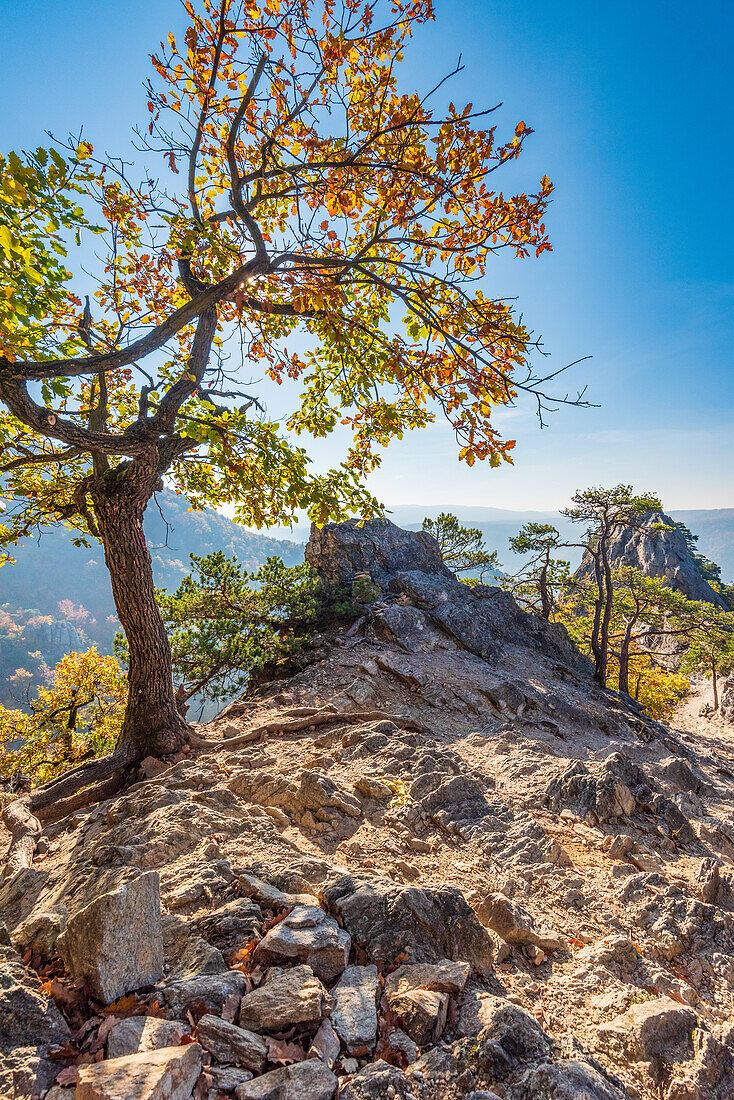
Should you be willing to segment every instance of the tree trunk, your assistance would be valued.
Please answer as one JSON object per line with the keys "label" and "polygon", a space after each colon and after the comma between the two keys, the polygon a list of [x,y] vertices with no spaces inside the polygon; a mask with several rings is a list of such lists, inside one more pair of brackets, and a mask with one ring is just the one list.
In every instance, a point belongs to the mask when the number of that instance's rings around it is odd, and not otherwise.
{"label": "tree trunk", "polygon": [[620,694],[630,695],[629,686],[629,653],[631,641],[632,627],[632,623],[627,625],[620,647],[618,689]]}
{"label": "tree trunk", "polygon": [[604,605],[599,638],[599,658],[595,678],[602,687],[606,686],[606,680],[609,650],[609,626],[611,618],[613,602],[613,587],[611,569],[607,552],[607,539],[604,535],[600,541],[601,557],[604,581]]}
{"label": "tree trunk", "polygon": [[604,667],[603,677],[600,681],[600,670],[602,666],[601,633],[601,622],[604,599],[604,591],[601,562],[598,551],[594,556],[594,574],[597,590],[597,594],[595,602],[591,639],[591,647],[595,665],[595,679],[605,687],[606,671]]}
{"label": "tree trunk", "polygon": [[714,659],[712,662],[712,682],[713,688],[714,710],[717,711],[719,707],[717,676],[716,663]]}
{"label": "tree trunk", "polygon": [[550,620],[553,607],[552,601],[548,589],[547,575],[548,573],[548,563],[546,562],[542,567],[539,580],[539,584],[541,600],[542,616],[546,621]]}
{"label": "tree trunk", "polygon": [[185,727],[177,709],[172,679],[170,646],[155,596],[151,561],[142,526],[143,512],[157,481],[154,462],[137,459],[132,463],[103,475],[90,490],[111,581],[115,606],[127,639],[129,652],[128,699],[116,753],[135,761],[148,755],[161,756],[178,751],[185,744]]}

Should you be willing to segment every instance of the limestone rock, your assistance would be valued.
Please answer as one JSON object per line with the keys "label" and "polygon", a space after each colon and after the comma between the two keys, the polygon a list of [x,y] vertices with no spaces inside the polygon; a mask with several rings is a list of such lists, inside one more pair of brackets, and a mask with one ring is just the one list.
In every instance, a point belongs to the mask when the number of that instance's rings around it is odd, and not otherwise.
{"label": "limestone rock", "polygon": [[[615,529],[608,551],[609,559],[614,567],[629,566],[650,577],[666,579],[672,588],[678,591],[691,600],[708,602],[724,610],[728,610],[725,601],[705,580],[690,552],[684,536],[670,517],[661,512],[649,512],[638,524]],[[581,578],[591,578],[593,574],[593,563],[587,551],[575,576]]]}
{"label": "limestone rock", "polygon": [[483,1071],[500,1080],[513,1073],[525,1063],[541,1060],[550,1053],[551,1041],[537,1022],[531,1015],[504,998],[488,995],[482,999],[481,1009],[484,1026],[477,1039],[472,1039],[469,1057],[470,1064],[475,1064]]}
{"label": "limestone rock", "polygon": [[529,1068],[518,1081],[507,1091],[507,1100],[556,1100],[627,1100],[628,1094],[620,1083],[595,1066],[588,1063],[574,1060],[563,1060],[553,1064],[546,1063]]}
{"label": "limestone rock", "polygon": [[121,1057],[79,1067],[75,1100],[187,1100],[201,1069],[201,1047],[193,1043],[182,1047],[168,1048]]}
{"label": "limestone rock", "polygon": [[301,905],[293,908],[286,918],[270,929],[254,951],[254,960],[264,967],[285,959],[299,961],[308,965],[316,976],[326,982],[334,981],[343,971],[348,961],[351,939],[349,934],[339,927],[335,920],[318,907]]}
{"label": "limestone rock", "polygon": [[670,1056],[676,1047],[688,1047],[691,1043],[691,1035],[697,1024],[697,1014],[667,997],[663,997],[641,1004],[633,1004],[627,1011],[610,1022],[597,1027],[597,1037],[600,1048],[628,1057],[634,1061],[645,1061],[652,1062],[665,1056]]}
{"label": "limestone rock", "polygon": [[385,994],[402,993],[416,989],[425,989],[457,995],[463,990],[470,973],[470,965],[466,962],[444,959],[432,964],[403,964],[388,976],[385,982]]}
{"label": "limestone rock", "polygon": [[38,977],[34,971],[24,965],[19,955],[12,948],[0,944],[0,1095],[9,1097],[29,1095],[40,1092],[51,1085],[58,1071],[58,1064],[46,1060],[45,1056],[51,1048],[61,1044],[70,1038],[69,1028],[56,1006],[42,991]]}
{"label": "limestone rock", "polygon": [[383,1100],[387,1098],[394,1100],[407,1100],[415,1095],[410,1086],[410,1082],[403,1071],[381,1060],[363,1066],[340,1093],[340,1100]]}
{"label": "limestone rock", "polygon": [[262,1073],[267,1055],[267,1047],[265,1041],[255,1033],[227,1022],[215,1016],[207,1014],[200,1019],[197,1026],[197,1038],[201,1045],[213,1055],[219,1062],[236,1064],[258,1073]]}
{"label": "limestone rock", "polygon": [[513,944],[534,945],[545,951],[562,950],[567,946],[566,938],[543,928],[536,928],[534,918],[521,906],[500,893],[489,894],[475,909],[482,924],[496,932],[505,942]]}
{"label": "limestone rock", "polygon": [[449,997],[447,993],[420,988],[399,993],[395,992],[388,996],[388,1002],[406,1034],[422,1047],[438,1042],[446,1025]]}
{"label": "limestone rock", "polygon": [[109,1033],[107,1041],[107,1057],[111,1059],[168,1047],[174,1047],[179,1045],[183,1036],[189,1033],[191,1028],[177,1020],[167,1020],[145,1016],[134,1016],[120,1021],[113,1026]]}
{"label": "limestone rock", "polygon": [[83,981],[92,994],[107,1003],[129,992],[155,983],[163,974],[163,947],[161,929],[159,878],[157,872],[149,872],[139,876],[110,893],[102,895],[74,915],[69,921],[65,931],[59,938],[59,947],[69,969],[76,979]]}
{"label": "limestone rock", "polygon": [[221,951],[225,958],[249,941],[262,924],[262,912],[255,903],[245,898],[238,898],[229,902],[210,913],[189,922],[188,927]]}
{"label": "limestone rock", "polygon": [[351,935],[353,941],[364,945],[370,959],[379,966],[390,966],[404,950],[411,962],[433,962],[444,958],[465,960],[479,970],[491,967],[492,944],[491,939],[458,889],[450,887],[437,889],[414,886],[398,886],[386,880],[344,875],[322,891],[322,899],[328,911],[334,915]]}
{"label": "limestone rock", "polygon": [[236,1093],[237,1100],[332,1100],[336,1095],[338,1087],[338,1079],[320,1059],[311,1059],[293,1065],[274,1070],[237,1088]]}
{"label": "limestone rock", "polygon": [[210,1013],[220,1012],[227,998],[234,994],[241,995],[247,985],[245,975],[236,969],[213,975],[204,975],[193,979],[162,984],[159,988],[166,1003],[176,1016],[183,1016],[192,1006],[203,1004]]}
{"label": "limestone rock", "polygon": [[240,1008],[239,1019],[240,1026],[258,1032],[280,1032],[298,1023],[316,1023],[329,1014],[332,1005],[325,988],[308,965],[300,965],[284,972],[243,997]]}
{"label": "limestone rock", "polygon": [[363,966],[349,966],[333,990],[334,1006],[332,1010],[331,1021],[338,1036],[349,1053],[355,1053],[366,1050],[370,1051],[374,1049],[377,1032],[377,1003],[379,995],[379,983],[377,967],[373,965]]}
{"label": "limestone rock", "polygon": [[450,581],[455,579],[443,562],[438,543],[424,532],[405,531],[387,520],[368,520],[360,526],[355,522],[328,524],[321,528],[312,525],[310,538],[305,551],[306,559],[318,574],[332,584],[351,585],[357,573],[366,573],[384,588],[395,574],[405,570],[413,570],[436,575]]}
{"label": "limestone rock", "polygon": [[318,1057],[331,1069],[339,1056],[341,1046],[339,1037],[336,1033],[329,1019],[324,1019],[320,1025],[314,1037],[308,1052],[309,1057]]}

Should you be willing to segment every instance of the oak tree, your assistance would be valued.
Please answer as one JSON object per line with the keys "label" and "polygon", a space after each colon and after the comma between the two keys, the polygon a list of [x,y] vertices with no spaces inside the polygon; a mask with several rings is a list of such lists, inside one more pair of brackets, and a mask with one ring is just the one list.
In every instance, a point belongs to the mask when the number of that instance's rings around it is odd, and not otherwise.
{"label": "oak tree", "polygon": [[[491,413],[527,393],[543,412],[551,379],[533,368],[536,340],[506,302],[492,295],[483,279],[496,252],[537,257],[550,248],[544,220],[553,186],[545,175],[533,193],[507,193],[494,185],[494,174],[517,159],[531,130],[520,120],[503,139],[486,111],[448,103],[443,79],[427,92],[405,91],[399,81],[400,60],[416,27],[433,16],[432,0],[321,0],[185,0],[188,24],[181,37],[170,33],[152,57],[147,124],[138,130],[147,160],[158,155],[160,167],[133,180],[130,164],[96,154],[86,142],[49,154],[60,179],[44,175],[43,154],[1,162],[2,182],[21,258],[0,258],[12,305],[0,313],[0,472],[10,505],[2,534],[8,546],[48,523],[64,522],[79,540],[100,539],[129,650],[129,697],[118,745],[110,757],[81,768],[34,795],[31,806],[40,808],[86,784],[117,775],[145,754],[169,754],[184,746],[188,734],[175,706],[168,639],[156,600],[141,516],[164,477],[196,507],[231,505],[238,520],[256,525],[282,521],[301,508],[318,522],[377,510],[362,481],[379,462],[379,447],[443,414],[455,432],[461,461],[509,462],[514,441],[501,438]],[[102,258],[92,296],[84,305],[64,279],[64,255],[85,225],[101,231],[94,248]],[[326,436],[339,426],[350,438],[343,463],[323,474],[314,473],[296,435]],[[254,376],[299,388],[285,426],[267,418],[263,387],[254,393],[248,383]]]}

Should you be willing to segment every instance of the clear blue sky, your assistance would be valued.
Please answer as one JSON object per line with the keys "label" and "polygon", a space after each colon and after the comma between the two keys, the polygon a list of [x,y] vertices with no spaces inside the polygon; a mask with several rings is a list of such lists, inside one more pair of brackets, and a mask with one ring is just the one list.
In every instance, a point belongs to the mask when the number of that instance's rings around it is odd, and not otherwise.
{"label": "clear blue sky", "polygon": [[[452,98],[487,105],[503,101],[499,122],[510,130],[520,118],[535,130],[517,168],[520,181],[529,188],[546,172],[557,186],[548,224],[555,251],[538,261],[502,261],[487,277],[491,293],[515,297],[557,366],[587,354],[594,358],[575,370],[568,384],[584,385],[600,409],[561,411],[542,432],[526,405],[502,417],[506,433],[517,438],[515,466],[495,472],[480,464],[469,470],[456,463],[453,436],[441,424],[392,447],[371,486],[386,503],[453,504],[542,509],[562,506],[575,487],[626,480],[661,493],[668,508],[734,507],[734,387],[731,374],[734,343],[734,245],[730,205],[734,158],[731,77],[734,13],[730,0],[703,0],[694,6],[681,0],[617,0],[611,5],[571,0],[437,0],[437,23],[421,31],[405,68],[405,81],[426,89],[463,54],[466,69],[452,87]],[[3,39],[1,148],[34,147],[49,129],[62,136],[81,127],[98,149],[128,152],[131,124],[146,121],[142,84],[148,72],[147,54],[182,20],[177,0],[34,0],[33,5],[0,0],[0,35]],[[334,443],[318,447],[318,461],[334,461]]]}

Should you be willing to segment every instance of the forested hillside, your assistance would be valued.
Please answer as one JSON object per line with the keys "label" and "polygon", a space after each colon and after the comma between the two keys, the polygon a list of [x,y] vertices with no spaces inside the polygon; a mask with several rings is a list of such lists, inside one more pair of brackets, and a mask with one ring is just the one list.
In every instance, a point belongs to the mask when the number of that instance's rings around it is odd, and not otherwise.
{"label": "forested hillside", "polygon": [[[113,639],[120,626],[115,613],[109,578],[101,546],[92,540],[88,549],[75,547],[67,530],[56,527],[45,532],[39,540],[28,540],[16,553],[16,565],[5,565],[0,572],[0,702],[20,700],[27,686],[37,681],[43,663],[51,667],[68,651],[95,643],[101,651],[111,652]],[[278,555],[289,565],[303,559],[303,546],[247,530],[214,511],[188,512],[185,499],[167,491],[159,495],[159,508],[150,507],[145,514],[145,530],[152,557],[156,585],[173,591],[189,569],[189,554],[204,555],[219,549],[234,557],[248,569],[255,570],[268,556]],[[28,672],[31,676],[16,676],[17,670]]]}

